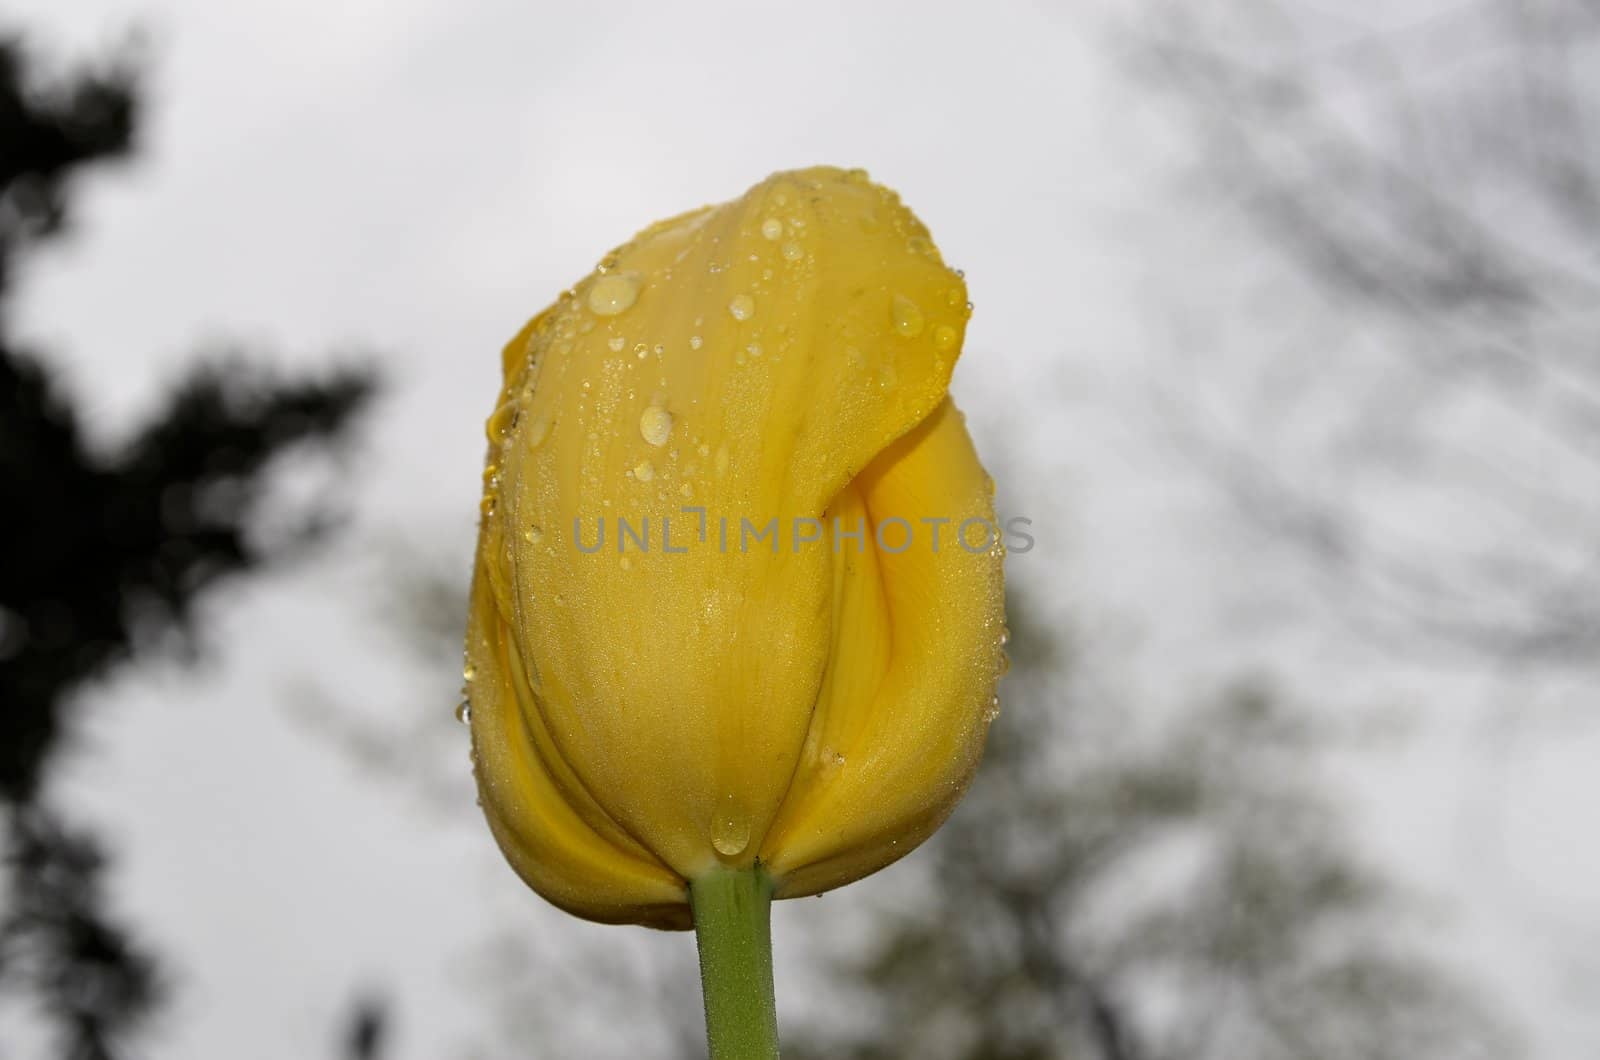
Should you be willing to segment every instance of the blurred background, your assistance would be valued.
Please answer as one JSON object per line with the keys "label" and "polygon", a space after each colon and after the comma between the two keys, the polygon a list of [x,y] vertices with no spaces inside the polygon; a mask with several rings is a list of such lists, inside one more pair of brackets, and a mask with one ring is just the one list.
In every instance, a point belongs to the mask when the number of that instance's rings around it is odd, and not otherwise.
{"label": "blurred background", "polygon": [[998,484],[1001,515],[1030,517],[1038,546],[1008,559],[1013,663],[983,772],[948,827],[913,857],[843,892],[775,908],[780,1018],[792,1057],[1127,1060],[1590,1058],[1600,1054],[1600,712],[1600,6],[1594,0],[605,5],[19,0],[0,19],[0,916],[0,1058],[351,1058],[699,1057],[704,1049],[691,938],[585,924],[545,906],[505,868],[473,804],[465,731],[452,716],[483,450],[501,342],[609,248],[651,220],[734,195],[772,170],[819,162],[865,166],[925,219],[977,302],[954,391]]}

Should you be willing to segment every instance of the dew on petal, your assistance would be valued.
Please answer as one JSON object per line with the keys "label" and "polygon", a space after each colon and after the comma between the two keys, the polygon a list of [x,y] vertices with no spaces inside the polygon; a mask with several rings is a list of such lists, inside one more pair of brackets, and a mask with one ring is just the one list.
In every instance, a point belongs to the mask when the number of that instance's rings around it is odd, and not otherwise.
{"label": "dew on petal", "polygon": [[540,415],[529,424],[521,443],[528,448],[537,448],[547,436],[549,428],[549,420],[545,415]]}
{"label": "dew on petal", "polygon": [[615,273],[602,276],[591,285],[588,294],[589,308],[598,316],[613,316],[623,313],[632,306],[638,297],[639,289],[638,277],[630,273]]}
{"label": "dew on petal", "polygon": [[486,422],[486,433],[488,441],[493,444],[500,444],[515,426],[520,412],[520,403],[513,398],[500,404]]}
{"label": "dew on petal", "polygon": [[748,846],[750,838],[750,821],[749,816],[731,804],[731,797],[730,804],[719,811],[713,819],[711,826],[711,842],[718,854],[730,858],[740,856]]}
{"label": "dew on petal", "polygon": [[645,441],[653,446],[663,446],[670,436],[673,425],[673,418],[670,412],[658,405],[653,404],[644,410],[639,421],[640,432]]}
{"label": "dew on petal", "polygon": [[915,338],[923,332],[925,325],[925,319],[921,310],[913,301],[900,293],[893,296],[891,307],[891,315],[894,328],[899,335],[908,338]]}

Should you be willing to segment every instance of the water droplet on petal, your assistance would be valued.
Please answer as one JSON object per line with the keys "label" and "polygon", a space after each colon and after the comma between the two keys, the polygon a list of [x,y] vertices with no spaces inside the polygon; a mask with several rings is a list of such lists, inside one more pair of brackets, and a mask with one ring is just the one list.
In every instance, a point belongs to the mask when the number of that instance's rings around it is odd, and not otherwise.
{"label": "water droplet on petal", "polygon": [[958,339],[957,331],[949,325],[940,325],[933,331],[933,344],[936,350],[943,351],[949,351],[956,346]]}
{"label": "water droplet on petal", "polygon": [[693,350],[699,350],[703,344],[703,340],[701,336],[697,335],[693,335],[688,340],[690,348]]}
{"label": "water droplet on petal", "polygon": [[803,249],[798,242],[791,241],[783,244],[780,252],[784,260],[791,262],[798,261],[803,255]]}
{"label": "water droplet on petal", "polygon": [[633,467],[632,472],[635,479],[642,482],[650,482],[655,476],[655,470],[652,463],[648,460],[643,460]]}
{"label": "water droplet on petal", "polygon": [[589,288],[588,301],[590,309],[598,316],[613,316],[623,313],[633,305],[639,293],[639,277],[630,273],[617,273],[602,276]]}
{"label": "water droplet on petal", "polygon": [[718,854],[728,858],[736,857],[743,853],[749,844],[750,834],[750,820],[748,816],[732,804],[731,795],[728,804],[715,815],[711,825],[711,842]]}
{"label": "water droplet on petal", "polygon": [[463,665],[462,674],[465,681],[470,683],[474,678],[476,674],[475,666],[469,661],[464,661]]}
{"label": "water droplet on petal", "polygon": [[620,336],[614,336],[609,339],[607,344],[609,349],[613,352],[620,353],[624,348],[626,344],[626,337]]}
{"label": "water droplet on petal", "polygon": [[541,527],[534,525],[525,530],[523,537],[525,541],[532,545],[537,545],[543,542],[544,534]]}
{"label": "water droplet on petal", "polygon": [[991,723],[999,717],[1000,713],[1000,699],[997,694],[991,696],[983,712],[983,720],[987,723]]}
{"label": "water droplet on petal", "polygon": [[486,422],[486,437],[491,444],[500,444],[514,427],[520,412],[520,403],[513,398],[500,404]]}
{"label": "water droplet on petal", "polygon": [[782,237],[783,231],[783,224],[778,218],[768,217],[761,225],[761,233],[766,239],[774,241]]}
{"label": "water droplet on petal", "polygon": [[644,410],[640,417],[639,426],[641,435],[648,444],[658,447],[664,445],[670,436],[673,425],[673,418],[670,412],[658,405],[651,405]]}
{"label": "water droplet on petal", "polygon": [[454,713],[457,722],[463,725],[470,725],[471,717],[471,706],[470,699],[464,697],[457,705]]}
{"label": "water droplet on petal", "polygon": [[738,294],[729,303],[729,312],[736,320],[743,321],[748,319],[755,313],[755,304],[753,298],[747,294]]}
{"label": "water droplet on petal", "polygon": [[895,331],[903,337],[914,338],[921,334],[925,326],[925,319],[921,310],[916,304],[904,295],[897,294],[893,296],[891,307],[891,316]]}

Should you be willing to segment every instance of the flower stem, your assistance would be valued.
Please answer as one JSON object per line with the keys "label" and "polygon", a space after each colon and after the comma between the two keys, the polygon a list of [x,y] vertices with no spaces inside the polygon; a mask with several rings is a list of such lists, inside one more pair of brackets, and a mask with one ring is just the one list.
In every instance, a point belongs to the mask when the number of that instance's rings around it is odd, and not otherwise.
{"label": "flower stem", "polygon": [[691,882],[690,895],[701,970],[710,1060],[774,1060],[779,1056],[773,981],[770,927],[771,882],[758,866],[744,870],[716,870]]}

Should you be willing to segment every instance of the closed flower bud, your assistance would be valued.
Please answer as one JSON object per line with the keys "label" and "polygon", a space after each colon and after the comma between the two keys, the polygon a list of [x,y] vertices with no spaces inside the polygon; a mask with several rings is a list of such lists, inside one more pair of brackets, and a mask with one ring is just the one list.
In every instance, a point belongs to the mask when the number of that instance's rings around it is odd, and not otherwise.
{"label": "closed flower bud", "polygon": [[870,873],[905,854],[935,830],[964,792],[982,752],[1003,650],[1001,550],[988,480],[947,390],[969,312],[965,287],[897,196],[859,172],[820,168],[774,175],[731,203],[692,211],[644,230],[527,325],[504,350],[504,385],[493,415],[467,649],[472,738],[483,811],[508,860],[536,892],[591,920],[689,927],[688,883],[718,868],[762,867],[780,898],[822,892]]}

